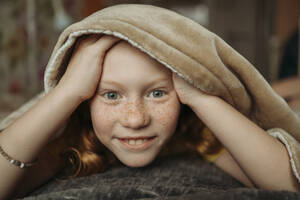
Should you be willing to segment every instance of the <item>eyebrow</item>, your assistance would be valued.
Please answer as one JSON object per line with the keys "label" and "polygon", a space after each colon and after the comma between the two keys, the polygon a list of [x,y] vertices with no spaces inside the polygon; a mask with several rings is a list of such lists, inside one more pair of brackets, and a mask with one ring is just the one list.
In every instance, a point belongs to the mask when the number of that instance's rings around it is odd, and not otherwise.
{"label": "eyebrow", "polygon": [[[112,81],[107,80],[109,81],[105,81],[101,82],[103,81],[99,82],[103,84],[115,85],[115,86],[123,88],[123,85],[115,81],[110,80]],[[102,84],[99,84],[99,89],[101,85]]]}

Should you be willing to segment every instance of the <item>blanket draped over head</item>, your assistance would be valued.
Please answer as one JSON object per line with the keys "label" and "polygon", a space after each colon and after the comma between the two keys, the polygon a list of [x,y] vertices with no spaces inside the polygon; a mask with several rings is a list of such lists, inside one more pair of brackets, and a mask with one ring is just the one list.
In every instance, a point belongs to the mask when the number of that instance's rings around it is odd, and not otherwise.
{"label": "blanket draped over head", "polygon": [[124,4],[106,8],[93,14],[85,19],[66,28],[60,36],[46,69],[44,80],[45,91],[14,112],[3,120],[0,125],[0,131],[4,129],[39,100],[45,94],[55,87],[65,69],[65,63],[69,56],[69,53],[78,37],[89,34],[103,34],[112,35],[122,39],[144,52],[174,72],[199,89],[209,94],[218,96],[230,104],[274,137],[280,140],[287,148],[290,158],[292,169],[296,178],[300,183],[300,119],[280,96],[276,94],[255,67],[220,38],[216,35],[195,22],[170,10],[148,5]]}

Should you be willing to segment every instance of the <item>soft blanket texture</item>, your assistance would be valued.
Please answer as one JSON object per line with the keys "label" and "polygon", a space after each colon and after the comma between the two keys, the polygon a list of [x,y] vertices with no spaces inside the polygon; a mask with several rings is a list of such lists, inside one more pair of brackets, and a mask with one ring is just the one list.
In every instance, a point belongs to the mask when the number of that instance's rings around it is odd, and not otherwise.
{"label": "soft blanket texture", "polygon": [[93,200],[100,199],[113,200],[154,199],[159,200],[166,199],[197,200],[201,199],[206,200],[250,200],[277,200],[288,199],[293,200],[300,199],[300,194],[298,193],[283,191],[272,191],[247,188],[230,176],[212,164],[204,161],[198,156],[179,155],[158,159],[148,166],[143,168],[130,168],[122,165],[113,168],[103,173],[81,178],[69,180],[53,180],[25,198],[27,200],[66,199],[84,199]]}
{"label": "soft blanket texture", "polygon": [[[78,37],[88,34],[104,34],[113,35],[127,41],[134,46],[140,49],[189,82],[206,93],[221,97],[250,119],[266,130],[271,135],[277,138],[284,143],[289,153],[294,174],[300,183],[300,144],[300,119],[288,106],[286,102],[272,90],[270,86],[253,66],[244,58],[216,35],[193,21],[172,11],[148,5],[125,4],[107,8],[95,13],[83,20],[70,26],[61,34],[52,54],[45,73],[45,93],[49,92],[57,83],[64,72],[69,58],[69,53]],[[2,121],[0,125],[0,131],[4,129],[39,99],[37,97]]]}

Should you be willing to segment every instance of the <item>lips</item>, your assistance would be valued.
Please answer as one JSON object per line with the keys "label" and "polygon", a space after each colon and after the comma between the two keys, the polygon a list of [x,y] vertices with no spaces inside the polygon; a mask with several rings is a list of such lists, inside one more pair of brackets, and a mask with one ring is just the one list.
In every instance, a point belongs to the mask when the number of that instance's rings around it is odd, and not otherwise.
{"label": "lips", "polygon": [[154,137],[141,137],[131,138],[133,137],[127,138],[118,138],[119,142],[121,143],[123,147],[129,150],[144,150],[148,148],[152,145],[156,138],[156,136],[152,136]]}

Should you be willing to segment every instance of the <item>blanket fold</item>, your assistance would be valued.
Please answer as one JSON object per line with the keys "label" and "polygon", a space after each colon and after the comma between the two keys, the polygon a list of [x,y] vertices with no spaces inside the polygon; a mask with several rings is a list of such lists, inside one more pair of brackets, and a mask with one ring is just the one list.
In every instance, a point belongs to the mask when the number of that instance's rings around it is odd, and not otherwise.
{"label": "blanket fold", "polygon": [[[70,26],[61,34],[48,63],[45,74],[45,94],[54,88],[65,69],[68,58],[68,54],[79,36],[90,34],[106,34],[115,36],[127,41],[132,45],[144,52],[204,92],[209,94],[218,96],[226,101],[265,130],[276,128],[277,131],[269,131],[270,135],[279,139],[287,147],[294,173],[300,183],[300,160],[300,119],[280,96],[276,94],[255,67],[219,37],[195,22],[170,10],[149,5],[133,4],[124,4],[106,8],[93,14],[81,21]],[[0,125],[0,132],[31,106],[26,105],[2,121]],[[34,104],[39,98],[32,100],[30,104]]]}

